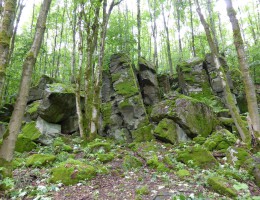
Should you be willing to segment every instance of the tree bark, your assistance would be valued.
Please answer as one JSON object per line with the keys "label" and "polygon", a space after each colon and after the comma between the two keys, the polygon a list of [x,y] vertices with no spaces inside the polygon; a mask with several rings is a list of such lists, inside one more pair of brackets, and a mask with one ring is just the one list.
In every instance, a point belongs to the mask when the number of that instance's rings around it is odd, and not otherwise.
{"label": "tree bark", "polygon": [[169,31],[166,20],[165,16],[164,7],[162,3],[162,11],[163,17],[164,27],[166,34],[166,39],[167,49],[168,61],[170,70],[170,74],[172,77],[173,73],[173,66],[171,54],[171,48],[169,36]]}
{"label": "tree bark", "polygon": [[50,6],[52,0],[44,0],[42,5],[40,11],[36,26],[36,31],[34,37],[33,43],[27,55],[23,64],[23,71],[19,90],[18,97],[15,104],[14,110],[12,114],[8,129],[4,136],[3,142],[0,148],[0,157],[7,161],[11,161],[12,160],[16,142],[18,134],[20,130],[25,109],[26,108],[32,74],[41,45],[44,34],[45,28],[46,20]]}
{"label": "tree bark", "polygon": [[6,0],[4,4],[4,9],[2,14],[3,14],[0,25],[0,107],[1,105],[4,97],[4,86],[6,75],[6,69],[8,65],[8,63],[10,44],[11,38],[13,34],[15,15],[15,13],[17,1],[15,0]]}
{"label": "tree bark", "polygon": [[258,144],[260,141],[260,117],[258,112],[258,108],[256,94],[255,86],[252,80],[249,70],[249,66],[246,57],[245,48],[240,29],[239,24],[239,23],[236,17],[236,13],[233,7],[232,2],[231,0],[225,0],[226,2],[227,8],[227,12],[231,22],[233,31],[234,44],[236,48],[237,55],[240,66],[240,69],[242,73],[243,83],[244,83],[247,102],[249,114],[252,123],[253,124],[248,126],[252,126],[253,131],[255,135],[258,139]]}
{"label": "tree bark", "polygon": [[76,61],[76,29],[77,17],[76,12],[77,8],[77,5],[74,1],[73,6],[74,6],[73,11],[72,28],[72,41],[73,45],[71,53],[71,77],[70,79],[71,83],[75,83],[76,79],[75,81],[76,69],[75,70]]}
{"label": "tree bark", "polygon": [[205,30],[208,42],[213,58],[214,64],[215,64],[218,71],[218,74],[221,78],[221,83],[224,90],[224,96],[226,105],[228,108],[240,135],[242,140],[249,146],[251,145],[251,136],[249,132],[245,126],[243,121],[235,104],[233,97],[226,79],[226,76],[223,68],[220,63],[218,51],[216,46],[213,40],[211,35],[210,28],[204,17],[202,13],[199,5],[198,0],[195,0],[197,7],[197,11],[201,22]]}
{"label": "tree bark", "polygon": [[192,39],[192,45],[191,43],[192,49],[192,53],[193,57],[196,57],[195,41],[194,30],[193,20],[193,16],[192,5],[191,0],[189,0],[190,14],[191,31]]}
{"label": "tree bark", "polygon": [[180,61],[183,57],[183,54],[182,43],[180,31],[181,28],[180,23],[180,7],[181,1],[179,0],[177,0],[175,7],[176,8],[177,16],[177,24],[178,34],[179,50],[180,56],[181,54]]}
{"label": "tree bark", "polygon": [[140,4],[140,0],[137,0],[137,19],[138,35],[138,60],[140,59],[141,55],[141,17]]}

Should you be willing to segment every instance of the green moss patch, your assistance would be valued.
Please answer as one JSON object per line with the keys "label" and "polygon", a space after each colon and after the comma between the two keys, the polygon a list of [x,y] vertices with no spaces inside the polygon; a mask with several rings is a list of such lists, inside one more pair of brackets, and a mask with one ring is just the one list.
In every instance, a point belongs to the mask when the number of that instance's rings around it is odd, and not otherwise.
{"label": "green moss patch", "polygon": [[28,106],[27,111],[25,111],[31,115],[32,115],[36,113],[37,113],[39,105],[40,105],[40,101],[36,101],[34,102]]}
{"label": "green moss patch", "polygon": [[32,141],[34,141],[38,139],[41,135],[40,131],[36,128],[36,122],[32,121],[34,122],[30,122],[25,125],[22,129],[22,132],[21,133],[24,138],[27,138],[31,140]]}
{"label": "green moss patch", "polygon": [[98,160],[102,162],[103,163],[107,163],[113,160],[115,156],[113,153],[104,154],[102,153],[97,155]]}
{"label": "green moss patch", "polygon": [[154,137],[152,133],[153,129],[153,126],[151,125],[147,125],[149,126],[144,126],[140,128],[139,128],[136,130],[132,131],[132,137],[135,142],[139,142],[150,141],[153,139],[154,139]]}
{"label": "green moss patch", "polygon": [[63,183],[65,185],[73,185],[78,183],[79,181],[88,180],[94,177],[95,177],[96,173],[95,168],[82,162],[77,160],[70,159],[66,161],[62,163],[61,163],[56,167],[51,170],[51,175],[50,182],[56,183],[59,182]]}
{"label": "green moss patch", "polygon": [[104,142],[93,142],[88,145],[88,146],[91,152],[95,153],[100,152],[98,153],[103,152],[108,152],[110,151],[112,147],[111,147],[110,143]]}
{"label": "green moss patch", "polygon": [[177,153],[177,160],[180,162],[182,162],[188,165],[194,165],[203,168],[214,168],[218,164],[216,160],[210,152],[204,148],[200,146],[192,147],[190,147]]}
{"label": "green moss patch", "polygon": [[114,87],[116,91],[119,95],[122,95],[126,97],[130,97],[135,95],[138,94],[139,91],[137,87],[134,79],[129,79],[131,80],[126,80],[122,82],[116,83],[114,83]]}
{"label": "green moss patch", "polygon": [[157,138],[164,142],[168,142],[172,144],[175,144],[177,141],[177,134],[176,125],[174,121],[166,118],[162,120],[161,120],[157,127],[155,128],[154,133],[154,134],[156,137]]}
{"label": "green moss patch", "polygon": [[182,169],[176,172],[176,173],[178,177],[182,178],[190,176],[190,172],[188,170]]}
{"label": "green moss patch", "polygon": [[34,154],[27,158],[26,162],[26,166],[30,166],[37,167],[43,166],[47,164],[52,163],[56,158],[57,157],[53,155],[41,154]]}
{"label": "green moss patch", "polygon": [[134,156],[130,155],[128,155],[124,157],[123,163],[122,165],[124,169],[129,170],[142,167],[143,164],[142,163],[139,159]]}
{"label": "green moss patch", "polygon": [[222,195],[226,195],[232,198],[237,196],[237,191],[236,193],[235,187],[234,189],[232,185],[227,179],[220,177],[210,177],[207,181],[207,182],[212,189],[213,190],[218,193]]}
{"label": "green moss patch", "polygon": [[34,149],[34,147],[35,149],[37,145],[30,139],[27,139],[29,138],[23,136],[23,134],[22,134],[18,135],[18,136],[15,147],[15,151],[22,153],[24,152],[28,152]]}
{"label": "green moss patch", "polygon": [[228,147],[227,154],[227,161],[231,164],[238,168],[249,158],[250,158],[250,154],[249,153],[246,149],[238,147],[230,147],[229,149]]}

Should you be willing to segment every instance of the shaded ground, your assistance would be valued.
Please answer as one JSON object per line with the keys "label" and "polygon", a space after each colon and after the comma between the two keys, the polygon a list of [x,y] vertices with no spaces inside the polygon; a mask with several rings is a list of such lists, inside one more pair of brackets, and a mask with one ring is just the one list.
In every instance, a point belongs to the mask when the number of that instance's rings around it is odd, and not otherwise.
{"label": "shaded ground", "polygon": [[[11,195],[15,199],[40,199],[69,200],[125,200],[136,200],[140,199],[147,200],[156,199],[154,200],[175,199],[229,199],[229,198],[214,192],[209,188],[206,182],[208,176],[217,175],[219,169],[209,170],[205,170],[194,167],[190,167],[178,162],[174,158],[172,164],[165,164],[167,169],[161,170],[152,166],[148,166],[146,161],[149,156],[157,155],[161,164],[166,156],[175,154],[173,146],[155,142],[129,146],[113,145],[111,151],[116,156],[112,161],[104,164],[97,160],[96,153],[89,153],[88,151],[79,149],[69,154],[74,154],[75,158],[91,164],[97,168],[98,175],[91,180],[84,181],[73,186],[65,186],[60,183],[52,184],[48,182],[51,167],[57,163],[41,168],[29,168],[22,165],[14,171],[15,186],[8,194],[2,195],[1,199],[11,199]],[[260,190],[253,182],[250,178],[245,175],[239,181],[231,179],[236,184],[246,184],[247,187],[239,190],[239,199],[260,199]],[[126,169],[123,165],[124,157],[130,155],[137,157],[142,162],[143,166],[139,168]],[[178,176],[176,172],[181,169],[185,169],[190,172],[190,176],[182,177]],[[239,176],[243,176],[243,171],[239,172],[234,170]],[[51,151],[46,148],[40,151]],[[27,155],[19,155],[25,159]]]}

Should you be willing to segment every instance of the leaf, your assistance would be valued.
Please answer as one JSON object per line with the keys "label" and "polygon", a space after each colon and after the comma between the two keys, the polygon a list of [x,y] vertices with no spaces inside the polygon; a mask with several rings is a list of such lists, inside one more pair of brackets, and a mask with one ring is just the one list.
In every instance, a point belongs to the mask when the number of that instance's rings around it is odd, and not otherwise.
{"label": "leaf", "polygon": [[241,190],[248,190],[248,185],[244,183],[239,183],[232,186],[238,191]]}

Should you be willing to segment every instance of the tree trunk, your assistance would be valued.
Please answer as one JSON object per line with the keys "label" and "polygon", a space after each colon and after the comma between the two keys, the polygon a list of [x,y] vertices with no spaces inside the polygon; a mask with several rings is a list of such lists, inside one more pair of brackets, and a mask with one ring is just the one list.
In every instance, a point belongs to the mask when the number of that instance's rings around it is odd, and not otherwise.
{"label": "tree trunk", "polygon": [[162,3],[162,11],[163,17],[164,27],[166,34],[166,39],[167,49],[168,61],[170,69],[170,74],[172,77],[173,73],[173,67],[171,53],[170,42],[169,35],[169,31],[166,20],[164,11],[164,7]]}
{"label": "tree trunk", "polygon": [[258,139],[258,144],[260,141],[260,117],[259,117],[257,101],[256,94],[255,86],[250,75],[248,61],[247,63],[244,44],[241,33],[238,21],[236,17],[236,13],[233,7],[232,2],[231,0],[225,0],[227,5],[227,12],[231,22],[233,31],[234,44],[236,48],[238,60],[240,65],[240,68],[242,73],[243,83],[244,83],[247,102],[249,114],[252,124],[248,126],[252,126],[252,130],[253,130],[255,135]]}
{"label": "tree trunk", "polygon": [[176,7],[177,17],[177,22],[178,36],[179,48],[179,52],[181,56],[180,57],[180,61],[183,57],[183,54],[182,43],[180,31],[181,28],[180,23],[180,7],[181,1],[179,0],[176,2],[175,9]]}
{"label": "tree trunk", "polygon": [[140,4],[140,0],[137,0],[137,19],[138,35],[138,60],[140,59],[141,55],[141,17]]}
{"label": "tree trunk", "polygon": [[27,55],[23,64],[23,71],[19,90],[18,97],[15,104],[14,110],[12,114],[8,129],[4,137],[3,142],[0,148],[0,157],[7,161],[11,161],[12,160],[16,142],[18,134],[20,130],[25,109],[26,108],[29,91],[32,73],[41,45],[44,34],[47,15],[49,10],[50,6],[52,0],[44,0],[43,4],[42,4],[38,19],[37,21],[36,30],[33,43]]}
{"label": "tree trunk", "polygon": [[0,27],[0,107],[1,105],[3,100],[4,92],[4,86],[6,74],[6,69],[8,65],[9,51],[11,38],[13,33],[15,16],[16,4],[16,0],[6,0],[4,4],[3,16],[2,17]]}
{"label": "tree trunk", "polygon": [[221,78],[221,83],[224,90],[224,96],[226,105],[228,108],[240,135],[242,140],[249,146],[251,145],[251,136],[244,124],[244,122],[239,114],[239,112],[237,108],[228,84],[227,83],[226,76],[223,68],[220,63],[218,51],[216,46],[213,40],[211,35],[210,28],[204,17],[202,13],[199,5],[198,0],[196,0],[197,8],[198,15],[206,33],[207,38],[213,58],[214,62],[215,65],[218,70],[218,74]]}
{"label": "tree trunk", "polygon": [[[59,66],[56,66],[56,70],[55,68],[56,54],[57,43],[58,31],[58,16],[56,16],[55,25],[55,31],[54,42],[52,56],[53,57],[52,60],[52,72],[51,76],[57,78],[56,75],[57,67]],[[59,5],[56,12],[59,13],[60,8]],[[55,73],[54,71],[55,70]]]}
{"label": "tree trunk", "polygon": [[193,14],[191,0],[189,0],[190,14],[191,31],[192,37],[192,45],[191,43],[192,49],[192,53],[193,57],[196,57],[195,41],[194,31],[193,20]]}
{"label": "tree trunk", "polygon": [[76,5],[78,5],[74,2],[73,14],[72,25],[72,41],[73,45],[71,53],[71,76],[70,81],[71,83],[75,83],[75,78],[76,72],[75,68],[76,62],[76,29],[77,17],[76,13],[77,7]]}

